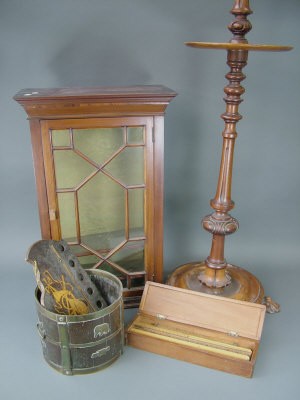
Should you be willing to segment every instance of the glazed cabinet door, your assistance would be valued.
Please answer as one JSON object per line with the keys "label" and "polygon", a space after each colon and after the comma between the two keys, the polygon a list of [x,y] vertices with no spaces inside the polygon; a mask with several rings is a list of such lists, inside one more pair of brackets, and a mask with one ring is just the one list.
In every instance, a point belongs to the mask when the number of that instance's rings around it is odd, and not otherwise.
{"label": "glazed cabinet door", "polygon": [[144,286],[145,280],[153,280],[154,272],[154,194],[153,117],[122,117],[114,118],[47,120],[41,121],[42,144],[51,236],[55,240],[64,239],[71,245],[83,268],[100,268],[116,275],[121,279],[124,289],[124,297],[139,295]]}

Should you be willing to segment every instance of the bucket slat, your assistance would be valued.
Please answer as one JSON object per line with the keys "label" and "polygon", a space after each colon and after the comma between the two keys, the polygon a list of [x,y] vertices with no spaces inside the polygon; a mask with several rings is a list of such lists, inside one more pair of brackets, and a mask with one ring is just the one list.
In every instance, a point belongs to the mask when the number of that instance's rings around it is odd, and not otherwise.
{"label": "bucket slat", "polygon": [[39,301],[39,292],[37,288],[35,295],[39,322],[38,323],[38,330],[42,344],[44,357],[47,363],[62,373],[67,375],[88,373],[97,371],[107,366],[118,358],[123,351],[124,335],[123,305],[122,292],[123,292],[122,285],[119,279],[113,275],[107,272],[99,270],[87,270],[96,286],[100,289],[109,306],[101,310],[89,314],[74,316],[60,315],[49,311],[42,307]]}

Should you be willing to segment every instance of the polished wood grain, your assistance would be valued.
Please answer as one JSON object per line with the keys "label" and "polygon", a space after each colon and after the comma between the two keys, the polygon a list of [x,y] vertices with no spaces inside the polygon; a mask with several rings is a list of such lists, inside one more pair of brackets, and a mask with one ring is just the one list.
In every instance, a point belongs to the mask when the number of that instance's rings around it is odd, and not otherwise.
{"label": "polished wood grain", "polygon": [[137,316],[133,320],[126,329],[126,341],[129,346],[203,366],[246,377],[252,376],[262,331],[265,314],[265,306],[257,304],[233,300],[199,293],[151,282],[147,282]]}
{"label": "polished wood grain", "polygon": [[[163,192],[164,112],[170,101],[176,96],[175,92],[162,86],[134,86],[125,87],[103,88],[99,87],[87,88],[29,89],[22,90],[15,95],[14,99],[22,105],[27,113],[30,121],[40,216],[41,229],[43,238],[61,240],[61,234],[60,213],[58,199],[58,193],[74,193],[74,197],[77,241],[71,242],[72,245],[81,244],[82,248],[86,250],[85,254],[94,254],[100,257],[98,263],[93,266],[100,269],[104,261],[118,250],[123,245],[132,241],[145,241],[145,271],[129,273],[124,269],[109,259],[110,265],[127,276],[127,286],[124,290],[125,306],[138,306],[144,286],[133,287],[131,279],[140,278],[161,282],[163,278]],[[108,249],[105,255],[81,242],[81,235],[77,191],[100,171],[123,187],[125,194],[124,198],[125,226],[125,241],[113,249]],[[123,127],[124,141],[127,147],[142,146],[134,144],[127,143],[126,126],[143,126],[145,130],[144,159],[144,184],[126,185],[103,168],[125,148],[125,144],[100,166],[87,156],[74,148],[73,129],[89,129]],[[53,151],[68,150],[74,151],[77,155],[91,164],[95,169],[74,188],[62,189],[56,187],[55,168]],[[134,188],[144,188],[144,219],[145,235],[133,238],[129,237],[129,213],[128,190]],[[51,141],[51,130],[69,130],[70,146],[54,147]]]}
{"label": "polished wood grain", "polygon": [[165,316],[170,321],[176,321],[181,323],[215,330],[219,332],[227,333],[231,331],[237,332],[239,336],[246,337],[257,340],[261,337],[266,308],[264,305],[211,295],[183,289],[152,282],[147,282],[142,300],[139,309],[141,313],[154,316],[161,314]]}
{"label": "polished wood grain", "polygon": [[[151,324],[140,324],[135,321],[135,323],[128,331],[128,333],[135,333],[139,335],[146,336],[158,339],[163,342],[167,341],[173,344],[185,346],[193,349],[201,351],[202,350],[207,352],[229,357],[242,360],[248,360],[249,362],[252,352],[249,348],[249,354],[242,353],[238,348],[234,349],[235,351],[230,350],[220,345],[220,342],[216,342],[212,340],[208,341],[211,343],[204,342],[201,338],[197,336],[197,340],[192,340],[188,334],[188,337],[174,334],[171,329],[149,329],[147,326]],[[218,343],[217,345],[214,343]]]}
{"label": "polished wood grain", "polygon": [[[187,46],[198,48],[219,49],[227,49],[227,64],[231,70],[225,75],[229,83],[224,89],[225,94],[226,110],[222,117],[225,123],[225,128],[222,134],[223,138],[223,144],[218,183],[216,193],[210,204],[215,211],[202,219],[203,228],[212,234],[212,241],[210,254],[204,262],[189,263],[179,267],[171,275],[167,281],[171,285],[223,296],[254,302],[259,302],[263,301],[264,290],[259,280],[251,274],[238,267],[228,264],[224,256],[225,237],[235,232],[239,226],[238,221],[228,213],[234,208],[234,202],[231,197],[231,191],[232,175],[235,140],[237,136],[236,125],[243,118],[239,113],[239,105],[243,101],[241,97],[245,91],[241,83],[246,77],[243,72],[243,68],[247,66],[248,52],[253,50],[264,51],[287,51],[293,48],[289,46],[277,46],[249,44],[245,36],[253,27],[247,18],[252,12],[248,0],[235,0],[234,5],[231,12],[235,18],[227,26],[233,36],[229,43],[185,42]],[[272,310],[280,309],[273,305]],[[273,303],[268,300],[268,304]]]}
{"label": "polished wood grain", "polygon": [[288,51],[294,48],[290,46],[282,46],[268,45],[258,44],[236,43],[221,43],[199,42],[185,42],[185,45],[190,47],[208,49],[220,49],[227,50],[260,51],[264,51],[275,52]]}
{"label": "polished wood grain", "polygon": [[85,88],[80,87],[76,88],[66,88],[44,89],[36,88],[24,89],[18,92],[14,97],[24,108],[30,118],[50,119],[77,118],[85,118],[105,116],[113,116],[111,117],[130,115],[134,116],[141,115],[147,116],[163,115],[168,104],[177,94],[173,91],[163,86],[134,86],[130,87],[111,87],[103,88],[99,87]]}
{"label": "polished wood grain", "polygon": [[131,326],[131,332],[133,328],[150,333],[153,333],[167,336],[171,338],[177,338],[181,340],[186,340],[192,343],[200,344],[204,346],[222,350],[231,351],[235,353],[247,355],[249,357],[251,357],[252,351],[248,348],[236,345],[229,344],[218,340],[209,339],[205,336],[200,335],[192,334],[186,329],[184,325],[179,328],[174,328],[163,326],[162,322],[160,326],[154,319],[151,323],[151,320],[143,315],[140,314],[139,316]]}
{"label": "polished wood grain", "polygon": [[168,99],[170,100],[178,94],[162,85],[137,85],[135,86],[101,87],[77,87],[55,88],[29,88],[20,90],[14,97],[15,101],[32,102],[39,101],[60,100],[64,101],[69,100],[83,101],[84,100],[105,102],[108,100],[112,100],[115,102],[123,99],[124,102],[133,101],[144,103],[147,99],[155,102],[164,99]]}
{"label": "polished wood grain", "polygon": [[237,266],[232,265],[228,263],[226,265],[226,273],[231,277],[231,284],[226,286],[217,288],[211,288],[205,285],[202,285],[198,277],[207,270],[206,264],[203,260],[202,262],[196,262],[185,264],[177,268],[176,269],[168,280],[168,284],[176,287],[198,291],[204,293],[227,297],[232,299],[258,303],[262,303],[264,298],[264,289],[260,281],[252,274],[246,270]]}
{"label": "polished wood grain", "polygon": [[30,123],[31,138],[33,159],[34,162],[35,178],[37,194],[40,223],[41,231],[42,238],[46,239],[50,239],[51,237],[50,221],[49,216],[50,215],[49,210],[47,198],[47,190],[46,186],[44,166],[43,155],[40,150],[42,147],[41,129],[39,120],[31,120]]}
{"label": "polished wood grain", "polygon": [[154,186],[156,189],[155,195],[156,199],[154,206],[154,222],[153,222],[156,232],[153,239],[154,257],[154,275],[151,280],[158,282],[163,282],[163,268],[157,268],[156,265],[163,265],[163,234],[164,212],[164,137],[163,133],[164,129],[164,118],[161,116],[155,116],[153,120],[154,124],[153,128],[153,144],[154,148],[153,159],[154,172],[153,176],[154,182]]}

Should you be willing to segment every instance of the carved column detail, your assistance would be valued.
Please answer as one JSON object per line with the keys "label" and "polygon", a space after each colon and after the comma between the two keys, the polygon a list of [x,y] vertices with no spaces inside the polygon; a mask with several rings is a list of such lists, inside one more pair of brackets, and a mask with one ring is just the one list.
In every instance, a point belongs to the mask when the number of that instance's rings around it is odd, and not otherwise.
{"label": "carved column detail", "polygon": [[[223,132],[223,146],[219,177],[216,194],[210,203],[215,212],[203,218],[202,223],[203,227],[213,235],[211,251],[205,262],[206,266],[205,270],[199,275],[199,280],[207,286],[219,288],[228,285],[231,281],[230,277],[226,272],[226,267],[227,263],[224,257],[224,251],[225,235],[234,233],[238,228],[238,221],[227,212],[234,208],[234,203],[231,198],[231,183],[235,140],[237,136],[236,127],[237,122],[242,118],[238,111],[239,104],[243,101],[241,97],[245,90],[240,84],[246,77],[241,71],[247,65],[248,50],[228,50],[227,63],[230,68],[230,72],[225,75],[229,83],[224,89],[225,94],[226,110],[222,117],[225,123],[225,128]],[[236,0],[233,8],[231,12],[235,17],[228,27],[233,34],[232,43],[248,43],[244,36],[251,30],[251,23],[247,20],[247,16],[253,12],[249,9],[249,0]]]}
{"label": "carved column detail", "polygon": [[224,235],[228,235],[233,233],[238,229],[239,225],[237,219],[233,218],[230,214],[219,215],[216,213],[214,213],[207,216],[202,219],[202,224],[203,228],[213,234]]}

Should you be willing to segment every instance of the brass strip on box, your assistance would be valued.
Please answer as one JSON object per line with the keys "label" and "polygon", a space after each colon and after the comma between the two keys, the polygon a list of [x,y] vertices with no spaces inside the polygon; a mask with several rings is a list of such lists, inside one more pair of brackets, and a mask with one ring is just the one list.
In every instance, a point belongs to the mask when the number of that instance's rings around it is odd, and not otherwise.
{"label": "brass strip on box", "polygon": [[166,328],[160,327],[158,328],[153,325],[143,321],[138,324],[134,324],[133,326],[129,328],[129,332],[141,334],[147,336],[149,336],[171,342],[211,352],[236,358],[249,361],[252,354],[252,350],[247,348],[241,347],[236,345],[232,345],[208,339],[202,337],[183,333]]}

